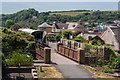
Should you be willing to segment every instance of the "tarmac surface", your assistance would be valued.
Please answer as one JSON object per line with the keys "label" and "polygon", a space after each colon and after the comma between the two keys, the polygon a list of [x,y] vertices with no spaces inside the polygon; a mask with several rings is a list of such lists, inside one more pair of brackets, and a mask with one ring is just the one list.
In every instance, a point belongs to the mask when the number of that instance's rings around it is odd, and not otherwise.
{"label": "tarmac surface", "polygon": [[58,71],[61,72],[64,78],[74,78],[78,79],[76,78],[81,79],[79,78],[84,79],[82,78],[86,79],[84,78],[91,80],[93,80],[92,76],[94,75],[87,70],[80,65],[82,64],[78,64],[78,63],[71,60],[59,54],[54,51],[57,47],[56,43],[51,43],[50,41],[49,45],[50,45],[52,50],[51,51],[51,58],[52,62]]}

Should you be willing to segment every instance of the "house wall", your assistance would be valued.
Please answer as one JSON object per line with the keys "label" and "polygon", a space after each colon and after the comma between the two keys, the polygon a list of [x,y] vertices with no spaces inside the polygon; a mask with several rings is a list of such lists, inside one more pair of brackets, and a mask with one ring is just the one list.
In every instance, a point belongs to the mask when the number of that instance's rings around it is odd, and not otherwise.
{"label": "house wall", "polygon": [[116,28],[111,29],[113,30],[113,32],[117,35],[115,35],[117,42],[118,40],[119,46],[119,50],[120,48],[120,29]]}
{"label": "house wall", "polygon": [[92,38],[98,35],[99,34],[94,34],[90,33],[92,34],[88,33],[80,33],[82,34],[78,36],[82,36],[87,40],[89,40],[89,36],[93,37]]}
{"label": "house wall", "polygon": [[52,31],[52,27],[41,27],[38,29],[43,30],[44,30],[48,33],[51,33]]}
{"label": "house wall", "polygon": [[111,46],[112,46],[113,49],[119,49],[119,44],[116,39],[115,36],[115,35],[112,31],[111,29],[108,29],[101,37],[102,40],[104,40],[106,45]]}

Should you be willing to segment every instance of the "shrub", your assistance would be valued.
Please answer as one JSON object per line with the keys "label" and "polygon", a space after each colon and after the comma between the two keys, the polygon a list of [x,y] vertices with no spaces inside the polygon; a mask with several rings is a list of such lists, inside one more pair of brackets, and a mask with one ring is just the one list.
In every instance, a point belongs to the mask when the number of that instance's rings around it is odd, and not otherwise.
{"label": "shrub", "polygon": [[92,47],[93,46],[87,43],[85,43],[85,45],[84,49],[86,50],[90,50]]}
{"label": "shrub", "polygon": [[105,66],[103,67],[106,69],[102,70],[102,72],[107,73],[113,74],[115,72],[107,66]]}
{"label": "shrub", "polygon": [[69,31],[63,31],[62,34],[62,38],[66,39],[70,39],[70,35],[74,36],[73,32]]}
{"label": "shrub", "polygon": [[108,61],[109,60],[113,57],[117,57],[117,55],[114,50],[113,50],[111,46],[106,46],[105,51],[105,57]]}
{"label": "shrub", "polygon": [[72,40],[79,42],[83,42],[85,39],[81,36],[75,38]]}
{"label": "shrub", "polygon": [[99,39],[98,41],[94,39],[92,40],[91,41],[92,45],[102,45],[102,43]]}
{"label": "shrub", "polygon": [[55,38],[57,40],[61,38],[61,36],[60,35],[56,35]]}
{"label": "shrub", "polygon": [[114,58],[113,56],[109,62],[108,66],[112,69],[120,69],[120,56]]}
{"label": "shrub", "polygon": [[20,62],[21,67],[22,66],[31,66],[33,62],[33,60],[32,56],[28,57],[24,54],[16,53],[14,51],[10,58],[5,60],[8,66],[13,66],[17,67]]}

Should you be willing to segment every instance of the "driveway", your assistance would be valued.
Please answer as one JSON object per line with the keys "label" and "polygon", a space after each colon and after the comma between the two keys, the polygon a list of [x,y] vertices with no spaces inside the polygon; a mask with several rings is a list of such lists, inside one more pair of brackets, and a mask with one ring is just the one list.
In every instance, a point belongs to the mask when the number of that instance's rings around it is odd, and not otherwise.
{"label": "driveway", "polygon": [[55,66],[57,69],[57,71],[58,69],[60,73],[61,72],[64,78],[87,78],[91,79],[93,74],[89,72],[89,71],[85,69],[79,64],[63,56],[62,56],[54,51],[55,48],[56,50],[57,45],[56,47],[56,43],[49,43],[49,45],[50,45],[52,50],[51,51],[51,58],[52,62],[56,64]]}

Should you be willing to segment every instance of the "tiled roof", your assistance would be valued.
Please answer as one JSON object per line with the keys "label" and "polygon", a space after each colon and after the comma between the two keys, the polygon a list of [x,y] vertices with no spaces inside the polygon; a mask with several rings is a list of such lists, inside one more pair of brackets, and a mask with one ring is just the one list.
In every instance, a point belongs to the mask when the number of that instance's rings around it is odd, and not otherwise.
{"label": "tiled roof", "polygon": [[68,29],[68,24],[64,23],[56,23],[56,28],[59,29],[63,29],[64,26],[64,29]]}
{"label": "tiled roof", "polygon": [[53,27],[49,25],[48,25],[45,21],[44,23],[38,26],[39,27]]}
{"label": "tiled roof", "polygon": [[103,32],[99,35],[97,36],[101,37],[103,35],[105,31]]}

